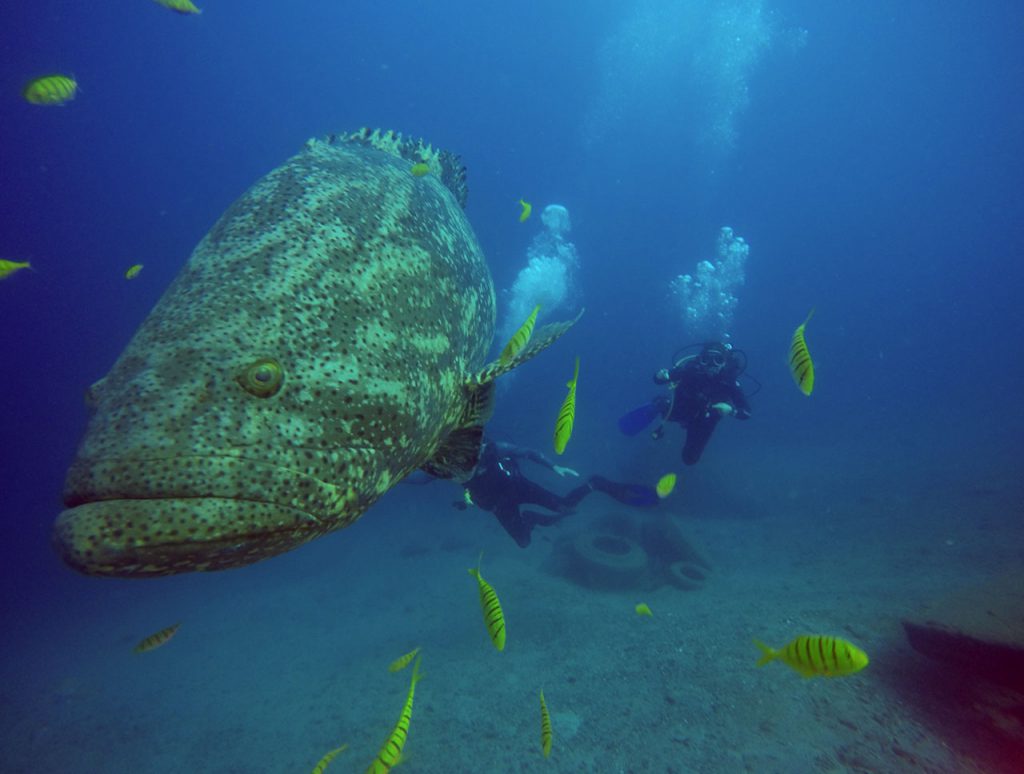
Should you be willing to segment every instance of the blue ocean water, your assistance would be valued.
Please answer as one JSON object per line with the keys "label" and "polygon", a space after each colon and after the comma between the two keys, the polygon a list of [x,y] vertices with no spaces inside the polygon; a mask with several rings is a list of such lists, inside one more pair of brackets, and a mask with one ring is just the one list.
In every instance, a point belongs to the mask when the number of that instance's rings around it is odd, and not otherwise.
{"label": "blue ocean water", "polygon": [[[694,619],[714,638],[702,673],[743,706],[769,694],[791,708],[797,699],[765,689],[749,639],[796,635],[782,621],[872,632],[874,695],[897,696],[935,742],[913,752],[940,770],[1013,770],[1009,741],[972,716],[958,727],[906,685],[884,681],[886,652],[914,662],[893,622],[936,594],[1021,566],[1024,361],[1021,357],[1024,220],[1024,18],[1018,4],[748,2],[439,3],[247,3],[211,0],[188,18],[143,0],[130,4],[35,3],[6,9],[0,40],[0,172],[3,200],[0,258],[31,261],[34,268],[0,280],[4,409],[0,414],[0,560],[5,628],[2,739],[12,771],[284,771],[310,769],[323,752],[350,739],[367,761],[396,718],[406,689],[362,668],[372,654],[385,663],[425,639],[425,661],[448,643],[453,656],[448,690],[439,666],[417,691],[428,717],[413,732],[409,770],[540,771],[532,693],[524,732],[487,703],[487,642],[446,642],[478,609],[464,569],[486,548],[484,574],[514,600],[556,596],[564,582],[543,569],[550,538],[520,552],[491,517],[451,511],[459,491],[439,483],[425,495],[400,486],[351,529],[250,569],[153,581],[98,581],[63,568],[48,542],[64,476],[86,424],[84,389],[104,375],[203,235],[233,200],[312,137],[367,125],[395,129],[461,154],[469,172],[468,213],[495,277],[502,328],[549,203],[568,209],[575,257],[560,316],[585,306],[585,316],[567,338],[522,368],[503,386],[490,433],[546,451],[574,354],[581,358],[577,424],[565,465],[649,483],[674,466],[684,477],[672,517],[699,531],[722,567],[719,598],[696,611],[665,598],[678,626],[643,635],[610,626],[607,596],[583,592],[566,636],[554,636],[568,612],[537,615],[533,654],[509,675],[542,673],[551,681],[622,653],[686,664],[694,659]],[[555,717],[555,736],[579,725],[551,762],[563,771],[856,770],[857,732],[764,707],[764,717],[802,734],[806,757],[786,758],[793,738],[752,721],[733,728],[682,687],[670,711],[612,668]],[[753,418],[719,427],[700,465],[682,472],[674,427],[661,442],[619,436],[614,420],[656,393],[650,375],[704,333],[690,324],[672,281],[716,257],[716,240],[727,225],[750,246],[740,280],[728,287],[729,340],[748,357]],[[785,363],[791,334],[814,308],[806,333],[819,376],[812,398],[796,391]],[[38,108],[20,97],[27,79],[52,72],[74,74],[81,92],[64,107]],[[808,562],[841,554],[844,572],[817,567],[830,615],[815,619],[785,584],[803,585]],[[150,672],[131,659],[135,641],[182,618],[186,624]],[[841,715],[854,677],[813,689]],[[911,765],[890,748],[863,766],[895,771]],[[723,722],[746,758],[716,757]],[[387,639],[420,626],[408,649]],[[335,707],[321,729],[307,723],[326,706]],[[534,215],[519,223],[520,197],[533,203]],[[146,268],[130,283],[122,275],[135,262]],[[545,688],[552,709],[572,702]],[[727,643],[737,661],[714,658]]]}

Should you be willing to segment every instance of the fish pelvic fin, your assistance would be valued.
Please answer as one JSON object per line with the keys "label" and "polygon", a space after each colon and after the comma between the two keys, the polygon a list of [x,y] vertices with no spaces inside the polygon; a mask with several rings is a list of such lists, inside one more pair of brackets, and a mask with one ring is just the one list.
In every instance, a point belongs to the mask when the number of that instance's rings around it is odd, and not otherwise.
{"label": "fish pelvic fin", "polygon": [[459,156],[448,151],[434,148],[429,144],[418,138],[405,137],[399,132],[364,127],[356,131],[346,134],[330,134],[323,140],[330,144],[354,143],[377,149],[412,163],[427,163],[432,170],[438,170],[438,176],[443,184],[454,196],[460,206],[464,209],[468,195],[468,189],[466,181],[466,170]]}
{"label": "fish pelvic fin", "polygon": [[506,362],[502,362],[500,358],[487,364],[482,370],[471,379],[470,385],[486,385],[530,359],[551,345],[579,321],[585,310],[581,310],[574,319],[547,325],[538,332],[529,345]]}
{"label": "fish pelvic fin", "polygon": [[755,638],[754,643],[762,652],[762,656],[755,666],[761,667],[777,658],[779,654],[777,651]]}

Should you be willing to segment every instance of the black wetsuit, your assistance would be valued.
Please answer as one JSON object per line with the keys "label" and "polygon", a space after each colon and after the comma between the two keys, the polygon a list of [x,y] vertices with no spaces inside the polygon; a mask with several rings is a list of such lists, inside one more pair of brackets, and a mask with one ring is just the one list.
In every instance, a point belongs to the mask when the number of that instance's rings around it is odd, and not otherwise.
{"label": "black wetsuit", "polygon": [[[464,485],[474,504],[495,514],[502,526],[521,548],[530,544],[532,529],[537,526],[550,526],[568,515],[591,491],[599,491],[624,504],[639,507],[650,507],[656,505],[659,499],[654,489],[645,485],[615,482],[598,475],[594,475],[562,497],[525,478],[516,459],[528,459],[555,471],[556,466],[542,454],[533,450],[485,439],[481,451],[478,464],[472,476]],[[549,515],[529,510],[522,510],[521,506],[528,503],[538,505],[554,513]]]}
{"label": "black wetsuit", "polygon": [[[594,489],[592,479],[561,496],[529,480],[522,474],[517,459],[528,459],[554,471],[554,464],[538,452],[506,443],[485,439],[477,466],[472,476],[464,485],[475,505],[494,513],[504,528],[520,547],[527,547],[530,542],[532,529],[536,526],[548,526],[562,519]],[[546,515],[535,511],[521,510],[520,506],[527,503],[541,506],[556,515]]]}
{"label": "black wetsuit", "polygon": [[736,378],[736,368],[728,367],[713,375],[706,372],[694,358],[669,371],[667,380],[654,377],[657,384],[675,383],[673,395],[656,399],[655,403],[661,410],[666,421],[678,422],[686,431],[686,440],[681,454],[684,464],[692,465],[698,462],[704,449],[721,417],[718,411],[711,408],[715,403],[728,403],[733,409],[735,418],[743,420],[750,418],[751,411],[749,403]]}

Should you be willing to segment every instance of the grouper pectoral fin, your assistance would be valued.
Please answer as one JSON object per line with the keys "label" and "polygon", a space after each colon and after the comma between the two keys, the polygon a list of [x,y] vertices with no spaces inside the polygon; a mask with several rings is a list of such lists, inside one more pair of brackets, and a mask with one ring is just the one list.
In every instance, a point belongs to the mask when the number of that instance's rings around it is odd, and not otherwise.
{"label": "grouper pectoral fin", "polygon": [[483,426],[493,413],[496,379],[534,356],[551,345],[575,324],[583,314],[583,309],[574,319],[547,325],[537,333],[532,343],[514,357],[503,363],[499,360],[492,361],[466,383],[466,410],[460,428],[449,434],[432,457],[421,466],[424,471],[436,477],[465,481],[470,477],[478,462],[483,435]]}
{"label": "grouper pectoral fin", "polygon": [[552,344],[572,327],[582,316],[585,310],[580,310],[576,317],[570,320],[547,325],[538,332],[532,339],[530,344],[508,361],[503,363],[500,359],[493,361],[485,366],[471,381],[472,388],[481,389],[491,384],[494,380],[532,358]]}
{"label": "grouper pectoral fin", "polygon": [[454,431],[447,437],[432,457],[422,466],[423,470],[434,477],[454,479],[460,481],[467,480],[477,465],[483,437],[483,424],[479,424]]}

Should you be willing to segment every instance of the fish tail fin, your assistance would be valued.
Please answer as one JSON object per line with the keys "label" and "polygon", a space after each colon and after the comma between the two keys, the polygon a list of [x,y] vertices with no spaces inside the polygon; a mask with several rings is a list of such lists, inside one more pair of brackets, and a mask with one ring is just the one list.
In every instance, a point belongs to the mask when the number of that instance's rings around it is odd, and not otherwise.
{"label": "fish tail fin", "polygon": [[755,666],[761,667],[777,658],[779,654],[777,651],[755,638],[754,643],[762,652],[762,656]]}
{"label": "fish tail fin", "polygon": [[801,327],[803,327],[807,325],[811,319],[814,313],[816,308],[812,307]]}
{"label": "fish tail fin", "polygon": [[469,574],[473,576],[479,580],[481,579],[480,572],[480,568],[482,564],[483,551],[481,551],[478,558],[478,565],[474,568],[469,568],[468,570]]}
{"label": "fish tail fin", "polygon": [[352,133],[337,135],[333,134],[326,137],[325,141],[330,144],[354,143],[372,147],[413,163],[425,162],[433,169],[438,169],[441,182],[454,196],[461,207],[465,208],[468,192],[466,181],[466,170],[459,156],[448,151],[435,149],[421,139],[404,137],[399,132],[364,127]]}
{"label": "fish tail fin", "polygon": [[488,364],[470,380],[472,385],[481,385],[491,383],[500,376],[512,370],[533,357],[551,345],[574,325],[578,322],[584,310],[582,310],[571,320],[549,324],[540,330],[529,345],[504,363],[499,359]]}
{"label": "fish tail fin", "polygon": [[420,667],[422,656],[418,655],[414,663],[412,676],[411,679],[412,686],[414,686],[426,675],[420,671]]}

